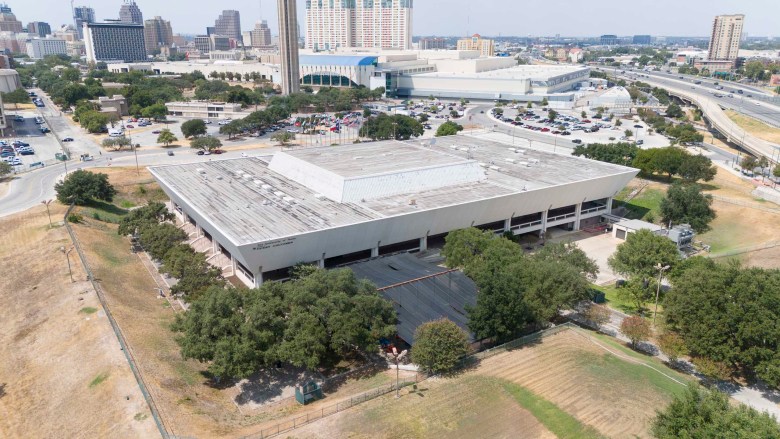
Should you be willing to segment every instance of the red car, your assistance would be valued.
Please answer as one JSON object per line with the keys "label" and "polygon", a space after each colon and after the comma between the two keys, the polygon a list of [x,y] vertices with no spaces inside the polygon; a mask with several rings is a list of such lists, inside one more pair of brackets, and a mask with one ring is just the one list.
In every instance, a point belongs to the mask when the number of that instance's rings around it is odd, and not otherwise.
{"label": "red car", "polygon": [[591,123],[591,120],[587,119],[585,119],[580,122],[584,123]]}
{"label": "red car", "polygon": [[541,129],[541,132],[549,132],[550,130],[549,128],[545,127]]}
{"label": "red car", "polygon": [[125,128],[130,129],[134,128],[134,126],[132,125],[126,125]]}
{"label": "red car", "polygon": [[211,152],[214,154],[222,154],[226,151],[220,149],[216,149]]}

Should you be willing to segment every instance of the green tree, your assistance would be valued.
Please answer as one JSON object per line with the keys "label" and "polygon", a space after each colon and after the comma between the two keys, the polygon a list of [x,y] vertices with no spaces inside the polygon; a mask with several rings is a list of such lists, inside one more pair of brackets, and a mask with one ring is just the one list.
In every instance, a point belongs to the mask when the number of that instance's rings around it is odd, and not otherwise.
{"label": "green tree", "polygon": [[26,89],[20,87],[13,91],[8,93],[1,93],[2,97],[2,101],[6,104],[23,104],[30,103],[31,99]]}
{"label": "green tree", "polygon": [[125,136],[121,136],[119,137],[111,137],[105,138],[102,142],[102,146],[106,148],[112,148],[116,151],[120,150],[124,147],[131,146],[131,140]]}
{"label": "green tree", "polygon": [[674,267],[680,258],[676,245],[667,237],[655,234],[649,230],[640,230],[627,235],[626,241],[618,245],[616,251],[608,260],[608,265],[617,273],[630,278],[635,278],[643,282],[653,279],[657,276],[657,264]]}
{"label": "green tree", "polygon": [[435,374],[450,372],[457,366],[459,360],[468,353],[469,344],[467,333],[447,318],[426,322],[416,328],[414,344],[411,354],[411,360],[424,371]]}
{"label": "green tree", "polygon": [[190,142],[191,149],[192,148],[207,151],[212,151],[222,146],[221,141],[215,137],[211,136],[195,137]]}
{"label": "green tree", "polygon": [[700,180],[707,181],[711,181],[717,173],[717,168],[708,157],[701,155],[694,155],[686,154],[683,159],[678,169],[678,173],[683,180],[688,183],[694,183]]}
{"label": "green tree", "polygon": [[758,168],[758,162],[756,158],[752,156],[748,155],[746,155],[742,160],[740,164],[741,167],[746,170],[753,171],[757,166]]}
{"label": "green tree", "polygon": [[574,156],[582,156],[586,158],[626,166],[636,166],[636,159],[640,153],[647,150],[640,150],[635,144],[626,142],[613,143],[615,144],[592,143],[585,145],[577,145],[572,153]]}
{"label": "green tree", "polygon": [[549,104],[549,103],[546,97],[542,99],[541,104],[543,106],[548,106]]}
{"label": "green tree", "polygon": [[234,120],[225,125],[221,126],[219,129],[220,134],[226,134],[228,137],[228,139],[232,139],[235,136],[241,133],[243,129],[243,120]]}
{"label": "green tree", "polygon": [[185,138],[189,138],[201,136],[205,135],[207,132],[207,128],[205,122],[201,119],[193,119],[183,123],[181,126],[181,131]]}
{"label": "green tree", "polygon": [[163,143],[166,147],[178,140],[176,136],[168,129],[164,129],[159,134],[157,139],[157,143]]}
{"label": "green tree", "polygon": [[709,230],[709,224],[715,217],[715,211],[711,208],[712,202],[712,196],[708,194],[703,194],[699,185],[693,184],[683,184],[675,183],[668,190],[666,196],[662,201],[660,207],[662,216],[664,223],[685,224],[690,224],[693,229],[700,233]]}
{"label": "green tree", "polygon": [[382,113],[377,116],[366,119],[360,131],[360,136],[370,138],[373,140],[385,140],[389,139],[404,140],[408,140],[413,137],[418,137],[422,135],[424,131],[422,124],[414,118],[403,115],[396,115],[390,116]]}
{"label": "green tree", "polygon": [[144,249],[156,260],[162,260],[169,249],[184,241],[187,237],[186,233],[171,223],[156,223],[154,224],[146,224],[140,229],[139,238],[140,242]]}
{"label": "green tree", "polygon": [[780,165],[776,165],[773,169],[772,173],[774,177],[779,178],[780,178]]}
{"label": "green tree", "polygon": [[277,141],[280,145],[284,146],[289,144],[293,140],[295,140],[296,134],[285,131],[274,134],[271,138],[271,140]]}
{"label": "green tree", "polygon": [[549,121],[553,121],[557,118],[558,114],[555,110],[550,109],[548,112],[548,119]]}
{"label": "green tree", "polygon": [[633,131],[629,129],[626,129],[624,132],[625,137],[629,138],[633,136]]}
{"label": "green tree", "polygon": [[158,103],[153,105],[143,108],[141,115],[146,118],[150,118],[156,121],[162,121],[166,119],[168,113],[168,109],[163,103]]}
{"label": "green tree", "polygon": [[471,263],[473,259],[483,253],[494,236],[490,231],[484,231],[474,228],[467,228],[450,232],[445,238],[445,244],[441,253],[445,258],[446,265],[451,268],[462,268]]}
{"label": "green tree", "polygon": [[85,205],[94,200],[111,202],[116,192],[115,188],[109,183],[107,174],[99,173],[94,173],[83,170],[77,170],[69,174],[63,181],[56,184],[55,189],[58,201],[63,204],[68,204]]}
{"label": "green tree", "polygon": [[94,134],[104,132],[109,122],[109,118],[106,114],[93,110],[82,112],[79,118],[79,124],[89,132]]}
{"label": "green tree", "polygon": [[8,163],[4,161],[0,161],[0,179],[2,179],[13,171],[13,167]]}
{"label": "green tree", "polygon": [[680,356],[685,355],[687,351],[684,340],[680,335],[675,332],[670,331],[666,331],[658,337],[658,343],[659,347],[664,354],[666,354],[669,359],[670,364],[674,365],[676,363]]}
{"label": "green tree", "polygon": [[587,114],[586,111],[582,111],[581,113],[581,117],[582,119],[586,119],[587,118]]}
{"label": "green tree", "polygon": [[653,436],[659,439],[671,439],[688,438],[692,439],[771,438],[775,439],[780,438],[780,427],[773,417],[742,404],[732,404],[727,395],[716,390],[708,390],[696,385],[689,385],[681,395],[675,396],[674,400],[663,410],[659,410],[651,428]]}
{"label": "green tree", "polygon": [[154,224],[165,221],[172,221],[174,216],[163,203],[157,202],[153,202],[139,208],[131,210],[128,214],[121,219],[118,229],[118,234],[122,236],[133,234],[138,229],[149,224]]}
{"label": "green tree", "polygon": [[454,135],[463,130],[462,126],[452,121],[448,121],[443,124],[439,126],[436,133],[436,137],[450,136]]}
{"label": "green tree", "polygon": [[685,114],[682,109],[678,104],[674,103],[672,103],[667,107],[666,114],[667,117],[676,118],[682,118],[686,115]]}
{"label": "green tree", "polygon": [[651,329],[647,320],[640,316],[631,316],[623,319],[621,323],[620,330],[631,342],[632,347],[635,349],[639,343],[648,339],[651,334]]}

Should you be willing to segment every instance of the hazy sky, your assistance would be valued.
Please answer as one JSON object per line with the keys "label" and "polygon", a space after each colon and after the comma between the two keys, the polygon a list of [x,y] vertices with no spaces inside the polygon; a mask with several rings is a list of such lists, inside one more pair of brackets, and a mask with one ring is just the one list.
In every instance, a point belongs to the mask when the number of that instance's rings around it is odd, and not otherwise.
{"label": "hazy sky", "polygon": [[[728,13],[742,13],[746,15],[745,32],[755,36],[780,36],[780,0],[655,0],[648,2],[624,1],[565,0],[415,0],[414,35],[465,35],[470,32],[486,35],[532,35],[595,36],[603,34],[633,35],[638,34],[681,36],[705,36],[709,34],[713,16]],[[211,0],[136,0],[146,19],[159,15],[171,22],[174,33],[205,33],[205,26],[212,26],[222,9],[236,9],[241,12],[242,30],[249,30],[259,18],[267,19],[272,30],[276,31],[276,0],[232,0],[223,2]],[[18,18],[25,24],[31,21],[45,21],[54,26],[72,22],[69,0],[2,0],[7,2]],[[98,20],[117,17],[122,0],[76,0],[76,5],[92,6],[95,10]],[[300,22],[303,29],[304,0],[298,0]]]}

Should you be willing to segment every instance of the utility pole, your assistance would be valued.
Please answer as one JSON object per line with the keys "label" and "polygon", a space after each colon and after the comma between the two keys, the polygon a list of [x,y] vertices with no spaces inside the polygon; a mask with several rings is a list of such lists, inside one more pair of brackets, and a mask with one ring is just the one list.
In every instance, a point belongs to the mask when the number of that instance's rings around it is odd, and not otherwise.
{"label": "utility pole", "polygon": [[71,266],[69,258],[69,254],[74,248],[74,246],[70,246],[72,247],[66,251],[65,247],[63,246],[64,247],[60,247],[60,251],[64,253],[66,257],[69,271],[71,282],[75,282],[74,281],[72,273]]}
{"label": "utility pole", "polygon": [[400,398],[400,390],[399,386],[400,382],[399,377],[399,365],[400,361],[407,355],[408,351],[409,350],[405,350],[399,353],[395,347],[392,348],[392,353],[388,354],[393,358],[391,359],[395,362],[396,368],[396,398]]}
{"label": "utility pole", "polygon": [[54,200],[45,200],[40,202],[42,203],[40,204],[44,204],[46,207],[48,217],[51,229],[53,226],[50,213],[49,204]]}
{"label": "utility pole", "polygon": [[653,318],[653,325],[655,325],[656,321],[658,305],[661,283],[663,272],[669,269],[670,267],[669,265],[663,266],[659,262],[655,268],[659,271],[659,275],[658,279],[657,290],[655,300],[655,308]]}

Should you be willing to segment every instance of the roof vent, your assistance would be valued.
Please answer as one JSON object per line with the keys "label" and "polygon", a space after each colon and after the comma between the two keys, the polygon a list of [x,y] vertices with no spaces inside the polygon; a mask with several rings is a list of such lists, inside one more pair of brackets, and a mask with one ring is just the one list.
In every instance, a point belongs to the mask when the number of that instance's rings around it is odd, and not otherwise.
{"label": "roof vent", "polygon": [[526,151],[521,149],[517,149],[516,151],[515,149],[515,153],[521,154],[525,154]]}
{"label": "roof vent", "polygon": [[499,167],[494,165],[489,167],[492,170],[499,171],[502,169]]}
{"label": "roof vent", "polygon": [[509,163],[517,163],[517,160],[512,158],[505,158],[505,161]]}
{"label": "roof vent", "polygon": [[264,184],[260,187],[265,190],[269,190],[269,192],[272,188],[272,186],[267,184]]}
{"label": "roof vent", "polygon": [[278,197],[284,197],[284,192],[279,191],[275,191],[277,192],[274,192],[274,195]]}
{"label": "roof vent", "polygon": [[201,168],[197,168],[196,171],[200,174],[206,174],[206,173],[205,169]]}
{"label": "roof vent", "polygon": [[267,200],[265,200],[261,203],[265,206],[270,205],[271,203],[270,201],[266,199]]}
{"label": "roof vent", "polygon": [[469,150],[469,148],[467,147],[463,147],[458,149],[461,151],[468,152]]}
{"label": "roof vent", "polygon": [[321,194],[316,194],[315,193],[314,198],[320,200],[324,198],[325,197]]}
{"label": "roof vent", "polygon": [[224,178],[221,176],[217,176],[216,178],[217,180],[221,180]]}
{"label": "roof vent", "polygon": [[417,204],[415,199],[411,199],[409,202],[409,205],[412,206],[416,206]]}

